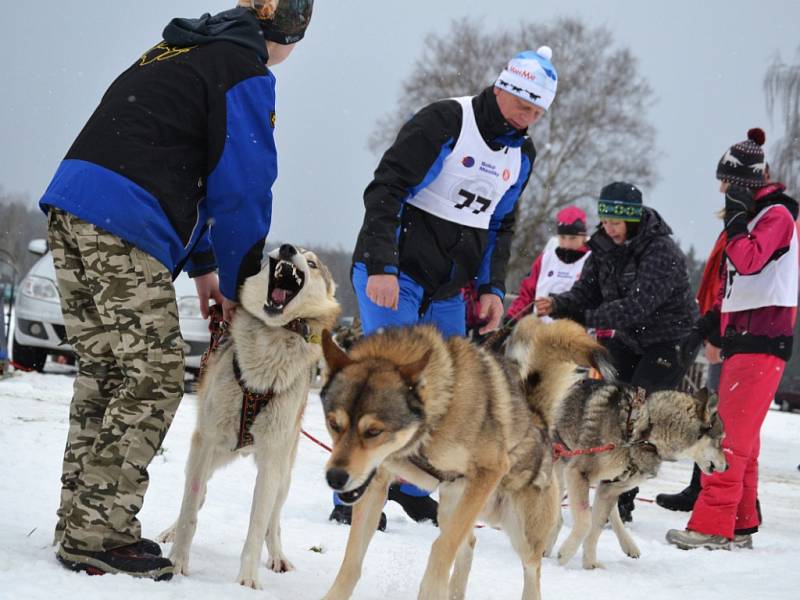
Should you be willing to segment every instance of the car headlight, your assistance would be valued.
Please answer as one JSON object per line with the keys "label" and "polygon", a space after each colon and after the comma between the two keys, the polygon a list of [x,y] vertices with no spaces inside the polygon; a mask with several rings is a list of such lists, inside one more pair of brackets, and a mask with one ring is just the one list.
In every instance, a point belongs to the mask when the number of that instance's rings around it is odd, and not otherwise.
{"label": "car headlight", "polygon": [[29,297],[49,302],[59,303],[59,296],[58,291],[54,283],[50,280],[46,278],[34,276],[29,276],[23,282],[21,289],[22,294]]}
{"label": "car headlight", "polygon": [[202,319],[200,308],[199,298],[196,296],[185,296],[179,298],[177,302],[179,316],[183,318],[191,318]]}

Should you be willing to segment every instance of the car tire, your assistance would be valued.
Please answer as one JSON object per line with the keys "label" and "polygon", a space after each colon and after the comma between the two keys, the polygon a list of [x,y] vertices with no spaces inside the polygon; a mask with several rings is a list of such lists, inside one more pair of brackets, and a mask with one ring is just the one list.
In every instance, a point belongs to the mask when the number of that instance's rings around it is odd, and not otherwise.
{"label": "car tire", "polygon": [[13,362],[25,369],[34,370],[38,372],[43,372],[45,363],[47,356],[47,351],[44,349],[20,344],[14,336],[12,347],[12,356]]}
{"label": "car tire", "polygon": [[785,399],[783,399],[780,404],[780,410],[784,412],[789,412],[791,411],[791,407],[789,401]]}

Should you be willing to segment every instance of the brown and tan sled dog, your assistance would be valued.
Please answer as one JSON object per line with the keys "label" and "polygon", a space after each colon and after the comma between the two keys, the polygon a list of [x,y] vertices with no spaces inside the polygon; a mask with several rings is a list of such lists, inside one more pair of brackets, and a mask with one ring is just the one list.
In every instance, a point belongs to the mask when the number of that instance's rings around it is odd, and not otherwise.
{"label": "brown and tan sled dog", "polygon": [[545,326],[532,317],[521,321],[508,343],[505,360],[461,338],[444,339],[433,326],[391,329],[359,341],[347,355],[327,335],[323,337],[323,350],[330,376],[321,394],[327,425],[333,440],[333,452],[326,466],[326,479],[344,502],[355,505],[344,561],[326,600],[349,599],[359,578],[364,557],[392,481],[399,476],[429,491],[439,487],[439,536],[433,544],[418,596],[426,600],[463,599],[475,544],[473,528],[478,517],[506,531],[524,566],[523,600],[539,599],[540,561],[559,514],[559,493],[554,471],[549,431],[555,405],[575,381],[575,364],[598,366],[604,351],[576,324],[568,321]]}

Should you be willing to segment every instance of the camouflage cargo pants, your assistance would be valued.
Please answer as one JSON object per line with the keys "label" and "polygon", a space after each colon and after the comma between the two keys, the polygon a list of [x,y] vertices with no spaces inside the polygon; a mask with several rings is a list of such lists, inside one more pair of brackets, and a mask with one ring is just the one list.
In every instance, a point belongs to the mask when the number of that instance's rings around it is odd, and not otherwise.
{"label": "camouflage cargo pants", "polygon": [[64,454],[61,495],[55,540],[72,549],[106,550],[138,541],[142,534],[137,516],[148,484],[147,468],[161,444],[183,395],[183,343],[180,333],[176,301],[170,273],[159,261],[121,239],[61,210],[50,208],[48,235],[55,265],[68,340],[78,356],[79,371],[75,381],[69,419],[69,431]]}

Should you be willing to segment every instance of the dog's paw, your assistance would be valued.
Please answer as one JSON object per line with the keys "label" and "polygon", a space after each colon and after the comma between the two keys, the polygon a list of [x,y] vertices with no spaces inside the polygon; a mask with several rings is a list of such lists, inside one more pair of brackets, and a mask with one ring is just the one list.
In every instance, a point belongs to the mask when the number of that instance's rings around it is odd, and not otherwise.
{"label": "dog's paw", "polygon": [[582,564],[583,568],[588,570],[599,569],[603,569],[605,568],[603,564],[596,560],[591,560],[584,558]]}
{"label": "dog's paw", "polygon": [[567,564],[572,558],[575,554],[577,550],[577,547],[567,542],[565,542],[559,550],[557,556],[559,564],[563,566]]}
{"label": "dog's paw", "polygon": [[179,556],[170,554],[169,558],[173,565],[174,573],[178,575],[189,576],[188,557],[184,556]]}
{"label": "dog's paw", "polygon": [[631,558],[636,559],[640,558],[641,554],[640,550],[634,544],[629,548],[623,548],[624,553]]}
{"label": "dog's paw", "polygon": [[156,541],[163,543],[173,543],[175,538],[175,529],[173,525],[162,532],[156,537]]}
{"label": "dog's paw", "polygon": [[238,580],[240,584],[245,587],[248,587],[255,590],[261,590],[262,588],[259,582],[257,577],[253,576],[254,577],[242,577],[240,576]]}
{"label": "dog's paw", "polygon": [[292,563],[282,554],[274,556],[269,556],[266,563],[267,568],[277,573],[283,573],[294,570]]}

